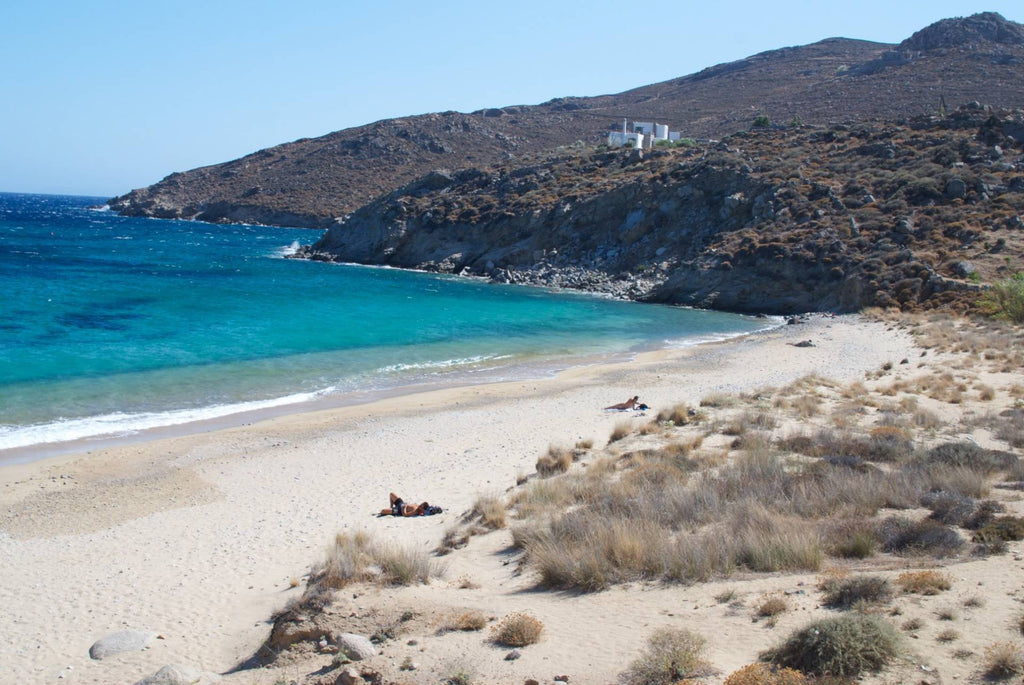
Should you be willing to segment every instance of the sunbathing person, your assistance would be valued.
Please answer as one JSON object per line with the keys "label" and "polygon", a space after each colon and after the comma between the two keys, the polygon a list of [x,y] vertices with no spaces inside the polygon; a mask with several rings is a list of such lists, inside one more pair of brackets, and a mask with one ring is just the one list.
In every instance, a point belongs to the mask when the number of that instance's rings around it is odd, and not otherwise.
{"label": "sunbathing person", "polygon": [[639,404],[639,396],[635,396],[625,402],[605,407],[605,410],[610,410],[627,411],[636,409]]}
{"label": "sunbathing person", "polygon": [[393,492],[389,494],[391,506],[390,509],[382,509],[379,515],[382,516],[390,515],[404,517],[410,517],[430,515],[441,513],[440,507],[435,507],[430,505],[425,501],[417,505],[409,504],[406,503]]}

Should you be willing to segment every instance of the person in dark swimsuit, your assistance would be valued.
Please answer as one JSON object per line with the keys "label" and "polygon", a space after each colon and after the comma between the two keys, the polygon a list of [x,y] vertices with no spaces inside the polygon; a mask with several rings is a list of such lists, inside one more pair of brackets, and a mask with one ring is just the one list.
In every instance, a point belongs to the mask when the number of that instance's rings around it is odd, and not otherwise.
{"label": "person in dark swimsuit", "polygon": [[389,509],[381,509],[380,516],[390,515],[404,517],[410,517],[426,515],[429,509],[433,509],[427,502],[423,502],[417,505],[407,504],[393,492],[389,495],[391,505]]}

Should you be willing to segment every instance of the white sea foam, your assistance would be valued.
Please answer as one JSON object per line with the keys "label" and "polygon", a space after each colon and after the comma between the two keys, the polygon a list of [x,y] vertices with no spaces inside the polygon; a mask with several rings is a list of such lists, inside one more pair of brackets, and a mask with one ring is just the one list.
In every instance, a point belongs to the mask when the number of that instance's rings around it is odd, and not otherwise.
{"label": "white sea foam", "polygon": [[301,246],[299,241],[295,240],[289,245],[278,248],[273,254],[273,256],[281,258],[291,256],[297,253]]}
{"label": "white sea foam", "polygon": [[383,367],[377,370],[378,373],[389,373],[450,368],[472,365],[490,361],[498,361],[511,358],[514,355],[481,355],[472,357],[408,364],[396,364]]}
{"label": "white sea foam", "polygon": [[295,394],[279,398],[160,412],[125,413],[117,412],[96,416],[72,419],[62,419],[48,423],[23,426],[0,426],[0,451],[33,445],[56,443],[116,436],[126,436],[145,430],[214,419],[230,415],[311,401],[335,391],[334,386],[316,392]]}

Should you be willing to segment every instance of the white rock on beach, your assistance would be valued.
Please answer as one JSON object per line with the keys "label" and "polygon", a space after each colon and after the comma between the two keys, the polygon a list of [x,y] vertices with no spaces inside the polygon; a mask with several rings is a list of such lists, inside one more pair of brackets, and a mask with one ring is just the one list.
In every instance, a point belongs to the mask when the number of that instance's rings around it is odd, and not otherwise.
{"label": "white rock on beach", "polygon": [[90,657],[95,660],[100,660],[120,653],[132,651],[139,651],[147,647],[151,640],[157,637],[157,633],[137,630],[122,630],[103,637],[92,645],[89,651]]}
{"label": "white rock on beach", "polygon": [[221,681],[221,677],[213,673],[201,672],[186,665],[178,664],[168,664],[155,673],[139,681],[134,685],[212,685]]}

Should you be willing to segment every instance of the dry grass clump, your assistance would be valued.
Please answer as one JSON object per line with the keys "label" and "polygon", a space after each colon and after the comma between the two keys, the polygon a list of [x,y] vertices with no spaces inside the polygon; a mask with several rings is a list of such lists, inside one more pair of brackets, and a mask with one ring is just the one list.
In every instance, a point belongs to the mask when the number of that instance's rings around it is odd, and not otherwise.
{"label": "dry grass clump", "polygon": [[648,640],[645,649],[621,676],[619,681],[625,685],[669,685],[688,678],[698,678],[710,675],[715,671],[705,659],[706,640],[701,636],[688,630],[679,628],[663,628],[654,632]]}
{"label": "dry grass clump", "polygon": [[1005,680],[1024,673],[1024,652],[1020,646],[1011,642],[997,642],[985,648],[984,663],[984,672],[986,677],[993,680]]}
{"label": "dry grass clump", "polygon": [[660,411],[656,419],[658,423],[670,423],[676,426],[680,426],[687,425],[696,418],[696,412],[687,404],[678,404],[669,409]]}
{"label": "dry grass clump", "polygon": [[811,675],[850,677],[869,671],[878,671],[898,655],[901,642],[899,635],[890,623],[878,617],[864,614],[847,614],[817,621],[797,631],[780,645],[762,654],[761,658],[781,666],[793,668]]}
{"label": "dry grass clump", "polygon": [[824,593],[823,601],[825,605],[833,608],[846,609],[861,605],[876,604],[889,601],[893,595],[893,590],[889,582],[881,576],[869,575],[860,575],[851,577],[839,578],[832,576],[827,576],[820,581],[818,587]]}
{"label": "dry grass clump", "polygon": [[472,610],[461,613],[454,614],[445,619],[438,632],[471,631],[479,631],[486,627],[487,623],[487,617],[481,612],[477,610]]}
{"label": "dry grass clump", "polygon": [[896,584],[906,593],[929,595],[935,595],[952,587],[951,580],[947,574],[932,570],[921,570],[917,571],[908,571],[900,574],[896,579]]}
{"label": "dry grass clump", "polygon": [[611,434],[610,435],[608,441],[610,443],[616,442],[629,436],[633,432],[632,422],[628,421],[621,421],[616,423]]}
{"label": "dry grass clump", "polygon": [[507,523],[507,514],[505,505],[501,498],[490,495],[479,497],[474,504],[470,514],[471,518],[478,519],[481,524],[489,529],[496,530],[506,527]]}
{"label": "dry grass clump", "polygon": [[808,681],[806,677],[798,671],[790,668],[781,668],[772,664],[760,663],[755,663],[743,667],[729,675],[722,685],[807,685]]}
{"label": "dry grass clump", "polygon": [[493,642],[499,645],[513,647],[524,647],[539,641],[543,632],[543,623],[534,617],[524,613],[517,612],[507,615],[493,628],[491,638]]}
{"label": "dry grass clump", "polygon": [[1000,420],[997,425],[995,433],[997,438],[1007,443],[1016,448],[1024,448],[1024,408],[1017,407],[1013,409],[1007,410],[1001,413]]}
{"label": "dry grass clump", "polygon": [[947,629],[940,632],[936,637],[937,642],[948,643],[956,641],[960,636],[959,632],[953,629]]}
{"label": "dry grass clump", "polygon": [[551,445],[546,453],[541,456],[536,463],[536,469],[538,474],[542,477],[546,477],[567,471],[573,462],[573,454],[571,450],[562,447]]}
{"label": "dry grass clump", "polygon": [[441,567],[430,559],[425,552],[388,543],[380,543],[364,533],[348,534],[338,534],[325,560],[312,569],[309,584],[325,588],[336,589],[357,582],[372,582],[390,585],[409,585],[415,583],[428,583],[431,577],[441,576]]}
{"label": "dry grass clump", "polygon": [[832,555],[843,558],[863,559],[873,556],[878,548],[879,542],[875,534],[875,523],[869,519],[863,518],[851,518],[830,522],[824,527],[823,536],[826,542],[826,548]]}
{"label": "dry grass clump", "polygon": [[788,611],[790,607],[789,602],[784,595],[771,595],[763,599],[756,607],[756,615],[759,617],[769,618],[777,616]]}
{"label": "dry grass clump", "polygon": [[907,620],[901,625],[901,629],[908,632],[912,632],[916,631],[920,629],[924,626],[924,620],[915,617]]}
{"label": "dry grass clump", "polygon": [[739,398],[735,393],[718,392],[714,392],[702,398],[699,403],[701,407],[722,408],[736,406],[739,402]]}

